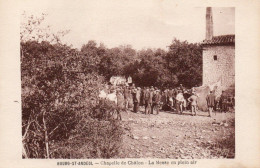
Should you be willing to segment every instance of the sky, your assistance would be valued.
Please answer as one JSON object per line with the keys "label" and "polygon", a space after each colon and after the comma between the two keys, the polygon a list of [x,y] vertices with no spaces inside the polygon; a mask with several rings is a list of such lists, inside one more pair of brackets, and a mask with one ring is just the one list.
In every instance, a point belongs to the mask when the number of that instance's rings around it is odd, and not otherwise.
{"label": "sky", "polygon": [[[205,18],[206,12],[206,7],[176,4],[174,1],[162,0],[147,1],[143,0],[100,0],[48,1],[40,1],[24,0],[22,4],[21,13],[25,11],[27,15],[31,14],[38,16],[42,13],[48,14],[44,24],[49,25],[53,31],[70,30],[70,32],[63,38],[63,42],[70,44],[75,48],[79,48],[90,40],[94,40],[98,43],[103,43],[109,48],[116,47],[120,45],[131,45],[134,49],[153,48],[159,48],[166,49],[171,43],[174,38],[181,40],[186,40],[193,43],[202,41],[205,37],[206,22]],[[216,8],[212,8],[213,12],[214,35],[235,34],[235,8],[220,7]]]}

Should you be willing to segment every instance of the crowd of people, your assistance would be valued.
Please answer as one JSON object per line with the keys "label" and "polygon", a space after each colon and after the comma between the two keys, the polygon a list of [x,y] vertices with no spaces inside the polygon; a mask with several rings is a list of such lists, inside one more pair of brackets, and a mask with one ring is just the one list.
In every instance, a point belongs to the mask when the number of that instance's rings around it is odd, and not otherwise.
{"label": "crowd of people", "polygon": [[[188,89],[184,87],[180,83],[180,86],[176,88],[171,88],[162,90],[156,87],[150,86],[152,87],[136,87],[133,83],[131,86],[123,85],[125,86],[107,87],[106,92],[112,94],[110,93],[114,93],[116,101],[117,106],[119,110],[119,113],[122,111],[128,111],[129,108],[133,108],[133,112],[137,113],[140,112],[140,107],[144,107],[144,114],[147,115],[154,114],[158,115],[160,110],[169,111],[174,111],[178,114],[182,115],[184,111],[190,111],[192,116],[196,116],[198,109],[198,99],[199,95],[196,94],[194,88]],[[223,90],[222,95],[217,99],[213,91],[210,91],[206,98],[208,109],[208,116],[211,117],[213,111],[218,111],[225,112],[229,111],[230,108],[234,107],[234,99],[227,96]],[[121,114],[120,114],[121,119]]]}

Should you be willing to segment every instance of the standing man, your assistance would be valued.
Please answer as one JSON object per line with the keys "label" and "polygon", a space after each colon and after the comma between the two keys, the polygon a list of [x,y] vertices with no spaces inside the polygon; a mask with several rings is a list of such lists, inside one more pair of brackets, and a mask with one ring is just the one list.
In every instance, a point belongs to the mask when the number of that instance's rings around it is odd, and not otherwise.
{"label": "standing man", "polygon": [[[210,94],[208,95],[207,95],[206,99],[209,110],[209,117],[211,117],[211,114],[213,110],[215,103],[216,97],[215,99],[215,95],[212,90],[211,92],[210,90]],[[216,111],[215,114],[216,116]]]}
{"label": "standing man", "polygon": [[173,90],[170,88],[168,91],[168,101],[171,108],[173,108]]}
{"label": "standing man", "polygon": [[165,108],[167,104],[167,94],[165,89],[163,93],[162,91],[161,99],[162,105],[162,110],[166,110],[166,108]]}
{"label": "standing man", "polygon": [[188,99],[189,102],[191,102],[191,110],[192,116],[196,116],[197,108],[197,98],[198,98],[196,94],[194,93],[196,92],[192,92],[192,94]]}
{"label": "standing man", "polygon": [[142,88],[141,90],[140,99],[140,104],[138,105],[143,106],[144,106],[145,102],[144,100],[144,96],[146,88]]}
{"label": "standing man", "polygon": [[172,90],[173,96],[172,94],[173,102],[173,109],[175,109],[176,105],[175,106],[176,102],[176,96],[177,94],[176,89],[173,88]]}
{"label": "standing man", "polygon": [[190,109],[189,106],[190,108],[189,100],[188,102],[189,97],[193,96],[187,91],[189,90],[185,90],[183,95],[185,100],[185,101],[184,105],[185,111]]}
{"label": "standing man", "polygon": [[220,104],[221,112],[225,112],[226,114],[227,110],[227,100],[228,98],[226,93],[224,92],[226,91],[222,91],[222,93],[220,97],[219,104]]}
{"label": "standing man", "polygon": [[169,101],[168,100],[168,89],[165,89],[165,93],[164,91],[166,100],[166,105],[168,106]]}
{"label": "standing man", "polygon": [[154,90],[153,86],[152,86],[149,93],[149,102],[148,100],[149,106],[149,114],[153,113],[152,112],[152,108],[153,100]]}
{"label": "standing man", "polygon": [[141,100],[141,88],[139,87],[137,87],[136,94],[137,103],[136,106],[136,112],[140,111],[139,110],[139,108]]}
{"label": "standing man", "polygon": [[125,103],[124,101],[125,107],[126,112],[129,106],[130,92],[129,88],[127,87],[129,86],[125,86],[124,91],[124,99]]}
{"label": "standing man", "polygon": [[176,98],[176,107],[178,114],[182,114],[183,110],[183,107],[184,99],[182,91],[179,90],[177,95]]}
{"label": "standing man", "polygon": [[155,110],[155,111],[158,116],[159,112],[159,105],[161,98],[160,91],[158,90],[156,90],[154,95],[153,96],[152,112],[153,115],[153,110]]}
{"label": "standing man", "polygon": [[134,107],[133,105],[133,110],[136,114],[138,110],[138,102],[137,93],[137,89],[133,89],[132,94],[133,99],[133,103]]}
{"label": "standing man", "polygon": [[121,113],[121,112],[124,108],[124,98],[123,94],[122,94],[120,89],[117,89],[116,95],[117,97],[117,118],[118,120],[122,120]]}
{"label": "standing man", "polygon": [[150,98],[150,92],[148,87],[147,87],[145,92],[144,93],[145,108],[145,113],[146,115],[150,113],[150,111],[151,107],[149,102]]}

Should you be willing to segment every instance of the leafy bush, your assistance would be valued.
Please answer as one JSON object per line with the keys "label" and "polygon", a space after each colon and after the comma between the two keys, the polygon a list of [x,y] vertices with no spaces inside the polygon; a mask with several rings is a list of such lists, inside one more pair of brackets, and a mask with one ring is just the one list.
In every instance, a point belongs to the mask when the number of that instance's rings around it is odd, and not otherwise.
{"label": "leafy bush", "polygon": [[90,114],[91,117],[94,118],[101,120],[110,120],[115,118],[117,107],[115,103],[108,100],[102,99],[102,101],[101,99],[97,105],[93,107],[92,112]]}
{"label": "leafy bush", "polygon": [[[46,42],[39,43],[35,42],[27,42],[21,44],[23,53],[21,58],[22,62],[22,119],[23,127],[22,131],[24,148],[24,157],[35,158],[45,158],[54,157],[53,152],[55,144],[64,143],[69,140],[75,131],[75,130],[80,129],[79,125],[87,119],[87,121],[94,117],[92,110],[97,111],[99,107],[96,105],[98,92],[101,88],[104,78],[96,73],[91,71],[83,71],[83,65],[86,60],[81,57],[80,54],[66,46],[60,45],[52,45]],[[63,55],[65,55],[65,59],[61,59]],[[91,126],[91,124],[87,122],[87,125]],[[111,107],[112,111],[115,107]],[[120,125],[112,125],[116,127]],[[102,136],[104,138],[108,137]]]}
{"label": "leafy bush", "polygon": [[122,144],[122,140],[123,130],[119,122],[114,120],[106,121],[94,119],[92,120],[87,120],[81,121],[81,124],[78,125],[79,128],[74,131],[68,141],[62,142],[55,144],[51,147],[56,150],[53,152],[52,157],[57,158],[112,158],[118,155]]}

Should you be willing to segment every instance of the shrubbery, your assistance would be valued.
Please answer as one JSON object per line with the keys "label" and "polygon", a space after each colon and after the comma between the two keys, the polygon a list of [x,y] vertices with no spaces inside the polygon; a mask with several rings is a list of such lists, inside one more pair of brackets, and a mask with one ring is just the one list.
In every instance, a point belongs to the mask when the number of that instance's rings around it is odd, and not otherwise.
{"label": "shrubbery", "polygon": [[123,130],[119,122],[114,120],[108,121],[103,121],[88,119],[81,123],[81,127],[79,129],[72,133],[71,138],[66,141],[64,141],[57,143],[52,146],[55,150],[52,155],[55,158],[111,158],[115,157],[119,154],[122,143]]}
{"label": "shrubbery", "polygon": [[[111,110],[115,108],[110,106],[99,106],[97,96],[103,82],[103,77],[94,72],[83,71],[81,63],[73,64],[73,60],[77,59],[83,63],[86,61],[91,62],[91,60],[80,60],[80,56],[77,57],[77,53],[65,46],[54,46],[45,42],[40,43],[34,42],[21,43],[23,54],[21,58],[22,62],[22,113],[23,129],[22,129],[24,149],[24,157],[34,158],[63,157],[69,158],[74,157],[111,157],[118,152],[118,147],[109,143],[109,145],[106,144],[110,139],[118,145],[121,140],[120,124],[105,120],[104,118],[97,115],[98,109],[102,109],[102,115],[107,114],[108,117]],[[81,146],[90,151],[92,150],[91,154],[82,156],[79,152],[76,156],[68,154],[75,152],[75,147],[68,148],[66,144],[74,144],[81,141]],[[58,149],[56,144],[64,144],[67,152],[63,153],[60,152],[60,145]],[[98,138],[100,144],[95,144]]]}

